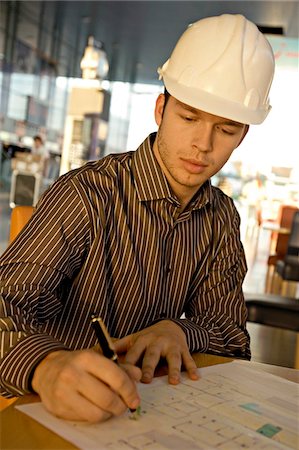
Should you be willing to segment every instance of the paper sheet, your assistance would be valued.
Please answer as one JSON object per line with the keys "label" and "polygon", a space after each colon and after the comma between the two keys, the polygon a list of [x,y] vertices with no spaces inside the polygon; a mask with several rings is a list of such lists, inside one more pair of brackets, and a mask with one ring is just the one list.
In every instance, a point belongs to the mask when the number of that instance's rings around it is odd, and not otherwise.
{"label": "paper sheet", "polygon": [[140,384],[139,390],[142,400],[142,413],[138,421],[130,420],[129,415],[112,419],[102,424],[88,424],[66,421],[56,418],[46,411],[41,403],[23,405],[16,407],[78,447],[87,450],[169,450],[201,450],[218,449],[224,450],[251,449],[259,450],[290,449],[299,449],[299,385],[270,374],[253,369],[237,362],[233,362],[200,369],[201,379],[197,381],[191,381],[184,376],[181,383],[176,386],[168,386],[166,377],[157,378],[149,385]]}

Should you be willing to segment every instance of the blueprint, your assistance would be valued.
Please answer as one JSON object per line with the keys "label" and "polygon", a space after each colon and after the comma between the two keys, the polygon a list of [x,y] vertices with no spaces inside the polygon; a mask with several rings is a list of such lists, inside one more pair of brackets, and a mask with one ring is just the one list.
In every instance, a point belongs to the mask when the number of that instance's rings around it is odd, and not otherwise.
{"label": "blueprint", "polygon": [[250,368],[250,363],[246,365],[235,362],[200,369],[201,378],[197,381],[191,381],[183,374],[181,384],[175,386],[169,385],[166,377],[158,377],[149,385],[140,384],[139,391],[142,399],[141,408],[141,415],[138,420],[130,420],[129,413],[119,418],[114,418],[102,424],[88,424],[66,421],[56,418],[46,411],[41,403],[37,403],[18,406],[19,409],[78,447],[87,450],[97,449],[118,450],[204,450],[215,449],[224,450],[251,449],[260,450],[289,449],[299,449],[299,385],[262,371]]}

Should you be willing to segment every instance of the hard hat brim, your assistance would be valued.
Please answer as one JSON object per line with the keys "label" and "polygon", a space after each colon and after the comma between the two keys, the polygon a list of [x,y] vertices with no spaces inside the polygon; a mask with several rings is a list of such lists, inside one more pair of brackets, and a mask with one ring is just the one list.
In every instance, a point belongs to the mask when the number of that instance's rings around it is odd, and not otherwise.
{"label": "hard hat brim", "polygon": [[174,80],[160,69],[160,74],[163,79],[166,88],[169,93],[179,101],[197,109],[244,124],[261,124],[266,118],[271,108],[270,104],[264,109],[251,109],[244,105],[231,101],[226,98],[222,98],[212,93],[178,84],[177,80]]}

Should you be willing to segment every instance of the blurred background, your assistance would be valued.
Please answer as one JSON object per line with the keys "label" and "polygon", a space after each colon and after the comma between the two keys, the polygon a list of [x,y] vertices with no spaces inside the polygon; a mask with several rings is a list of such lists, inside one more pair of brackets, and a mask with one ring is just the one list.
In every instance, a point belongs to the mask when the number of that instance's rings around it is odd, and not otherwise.
{"label": "blurred background", "polygon": [[[298,119],[299,115],[298,44],[299,5],[297,1],[53,1],[0,1],[0,254],[8,245],[11,212],[17,205],[35,205],[39,197],[60,175],[89,161],[113,153],[135,150],[149,133],[156,130],[153,111],[157,95],[164,90],[158,78],[157,70],[168,58],[176,41],[189,24],[203,17],[225,13],[239,13],[256,23],[269,40],[275,53],[276,71],[271,96],[272,111],[263,125],[251,127],[246,139],[212,182],[233,198],[241,215],[241,232],[249,269],[244,285],[245,293],[266,295],[270,294],[298,299],[299,266],[295,266],[292,279],[286,279],[277,269],[277,261],[284,261],[290,247],[290,236],[295,225],[294,218],[299,206],[299,150]],[[295,367],[297,334],[294,330],[253,323],[249,323],[254,360]]]}

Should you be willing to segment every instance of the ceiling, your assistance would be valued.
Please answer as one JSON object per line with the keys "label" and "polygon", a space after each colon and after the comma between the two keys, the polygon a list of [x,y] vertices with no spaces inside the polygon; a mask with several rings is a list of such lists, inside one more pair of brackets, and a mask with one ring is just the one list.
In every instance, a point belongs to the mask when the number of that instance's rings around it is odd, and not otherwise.
{"label": "ceiling", "polygon": [[110,63],[110,78],[139,82],[152,82],[157,80],[157,74],[156,70],[168,57],[177,39],[189,24],[203,17],[225,13],[240,13],[257,24],[269,27],[282,27],[286,36],[298,37],[298,2],[270,1],[156,1],[90,2],[70,2],[77,5],[77,12],[84,16],[86,32],[90,31],[96,38],[104,43]]}
{"label": "ceiling", "polygon": [[[110,1],[95,1],[25,2],[31,3],[33,8],[40,2],[47,6],[47,13],[57,7],[55,15],[63,30],[62,38],[77,47],[77,60],[81,58],[89,35],[93,35],[96,40],[103,42],[108,58],[110,66],[108,78],[112,80],[152,83],[157,81],[157,67],[164,63],[169,56],[175,42],[189,24],[203,17],[225,13],[240,13],[260,26],[273,27],[281,27],[285,36],[292,37],[298,37],[299,10],[297,1],[141,1]],[[78,72],[69,74],[80,76],[79,61],[74,61],[72,67],[77,68]]]}

